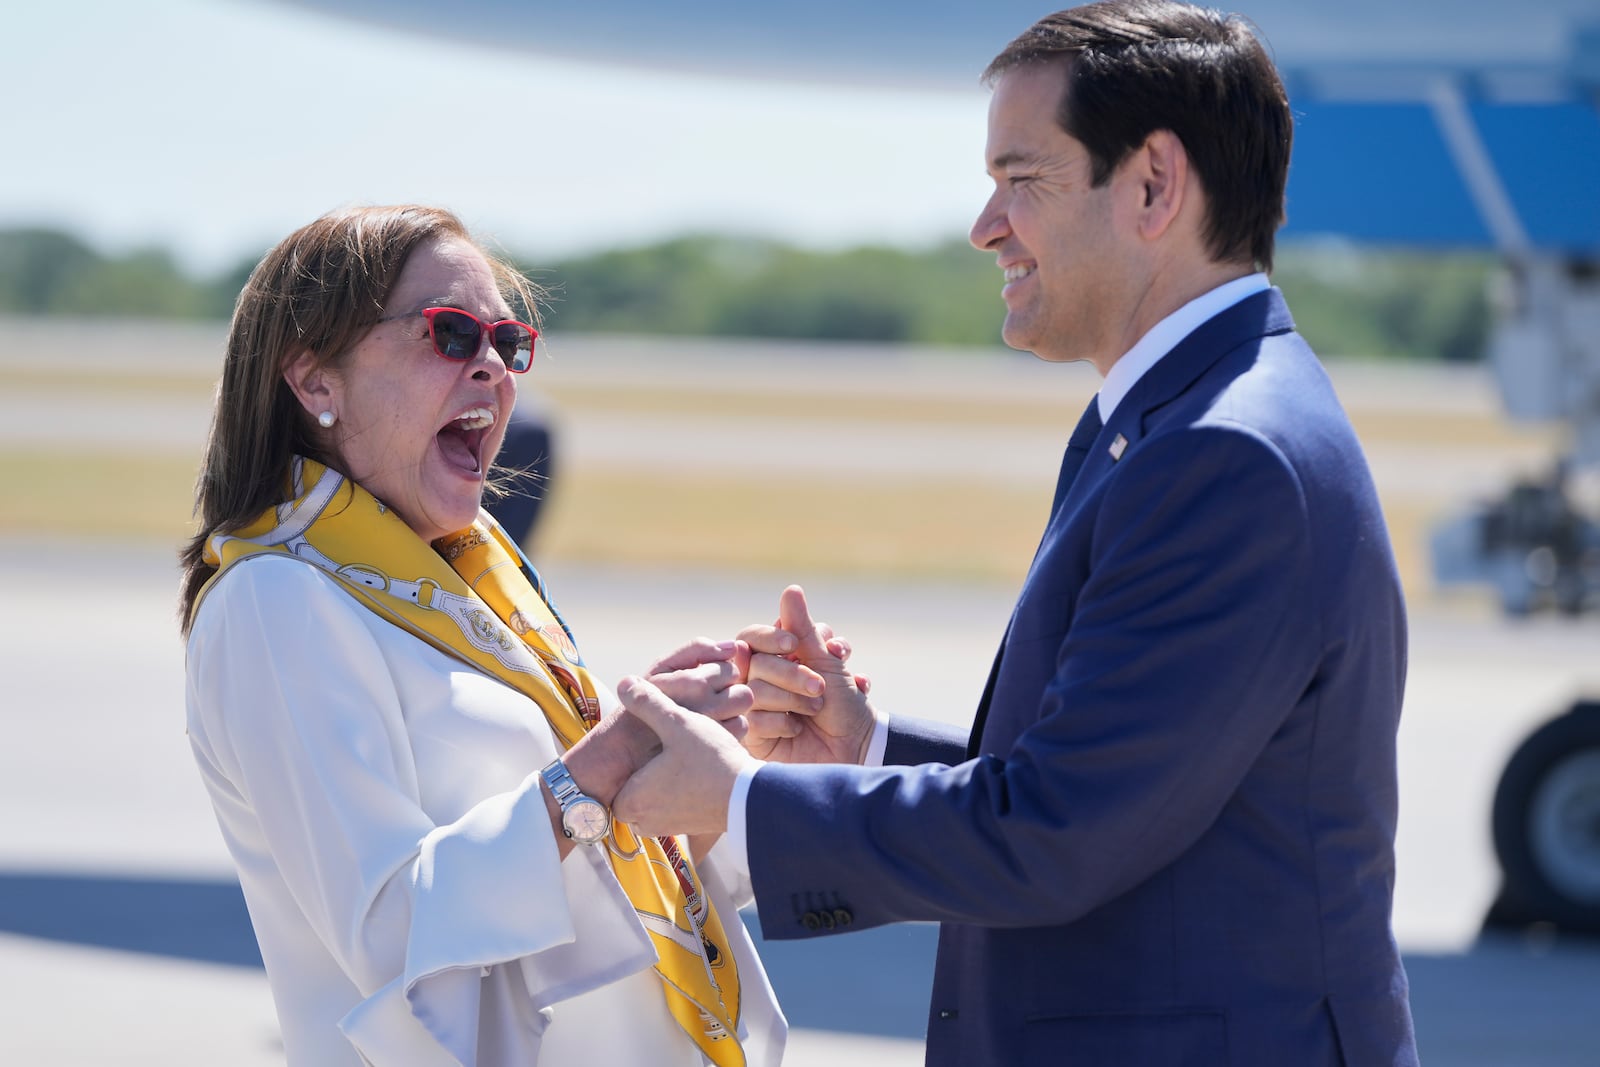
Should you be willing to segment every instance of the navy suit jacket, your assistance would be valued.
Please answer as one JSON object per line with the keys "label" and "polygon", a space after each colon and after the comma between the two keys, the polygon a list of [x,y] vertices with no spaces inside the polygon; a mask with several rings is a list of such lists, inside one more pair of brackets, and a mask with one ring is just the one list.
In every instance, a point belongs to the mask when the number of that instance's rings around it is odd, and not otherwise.
{"label": "navy suit jacket", "polygon": [[1397,731],[1405,669],[1404,607],[1384,521],[1364,456],[1328,380],[1275,289],[1250,297],[1203,324],[1146,373],[1117,408],[1053,512],[1011,620],[973,736],[914,719],[893,718],[886,768],[769,765],[752,779],[746,810],[752,875],[765,937],[807,937],[904,920],[942,923],[929,1020],[929,1065],[1103,1065],[1109,1067],[1414,1064],[1416,1057],[1404,973],[1391,932]]}

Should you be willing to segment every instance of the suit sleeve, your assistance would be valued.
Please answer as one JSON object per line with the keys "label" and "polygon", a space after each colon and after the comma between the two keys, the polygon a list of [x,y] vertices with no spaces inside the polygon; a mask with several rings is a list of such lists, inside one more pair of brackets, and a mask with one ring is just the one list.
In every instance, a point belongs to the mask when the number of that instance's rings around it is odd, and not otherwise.
{"label": "suit sleeve", "polygon": [[748,798],[751,870],[766,937],[798,937],[813,932],[796,919],[817,899],[849,907],[852,929],[899,921],[946,921],[999,927],[1067,923],[1131,888],[1178,857],[1210,826],[1311,680],[1320,651],[1305,502],[1296,474],[1276,447],[1241,427],[1212,425],[1151,438],[1113,472],[1094,522],[1087,569],[1036,718],[1011,749],[958,764],[874,769],[827,766],[770,766],[757,775]]}
{"label": "suit sleeve", "polygon": [[916,765],[926,763],[954,764],[964,760],[968,737],[967,733],[953,726],[934,721],[896,715],[889,720],[889,733],[883,761],[884,765]]}

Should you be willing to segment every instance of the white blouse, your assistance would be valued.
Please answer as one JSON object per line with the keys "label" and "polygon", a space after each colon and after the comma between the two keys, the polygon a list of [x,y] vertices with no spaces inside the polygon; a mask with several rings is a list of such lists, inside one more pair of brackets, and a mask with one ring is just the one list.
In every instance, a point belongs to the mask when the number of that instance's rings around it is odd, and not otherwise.
{"label": "white blouse", "polygon": [[[520,693],[435,649],[357,603],[323,572],[291,557],[257,556],[237,564],[206,594],[188,640],[188,735],[242,885],[274,998],[289,1064],[400,1067],[549,1064],[701,1066],[705,1058],[670,1016],[654,971],[655,951],[601,851],[578,847],[561,863],[537,772],[557,756],[556,743],[540,709]],[[697,867],[727,930],[742,982],[741,1038],[751,1067],[777,1067],[787,1027],[736,909],[747,898],[748,876],[719,869],[721,845]]]}

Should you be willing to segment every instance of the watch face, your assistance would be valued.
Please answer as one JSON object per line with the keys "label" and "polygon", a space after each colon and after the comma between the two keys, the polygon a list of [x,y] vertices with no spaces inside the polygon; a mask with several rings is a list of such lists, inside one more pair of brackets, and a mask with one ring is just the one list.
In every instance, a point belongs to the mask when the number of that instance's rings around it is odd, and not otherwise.
{"label": "watch face", "polygon": [[609,831],[611,820],[609,812],[600,802],[588,797],[582,797],[573,801],[563,812],[563,825],[570,838],[582,844],[593,844],[605,838]]}

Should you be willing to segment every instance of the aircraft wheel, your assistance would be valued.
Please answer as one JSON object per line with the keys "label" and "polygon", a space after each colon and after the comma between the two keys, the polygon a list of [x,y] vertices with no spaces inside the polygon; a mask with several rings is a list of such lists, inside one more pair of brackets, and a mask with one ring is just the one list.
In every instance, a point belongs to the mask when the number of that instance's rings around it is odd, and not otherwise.
{"label": "aircraft wheel", "polygon": [[1545,724],[1527,738],[1510,759],[1500,781],[1493,805],[1493,831],[1496,851],[1505,876],[1504,896],[1524,918],[1547,921],[1574,931],[1600,933],[1600,703],[1580,703],[1569,712]]}

